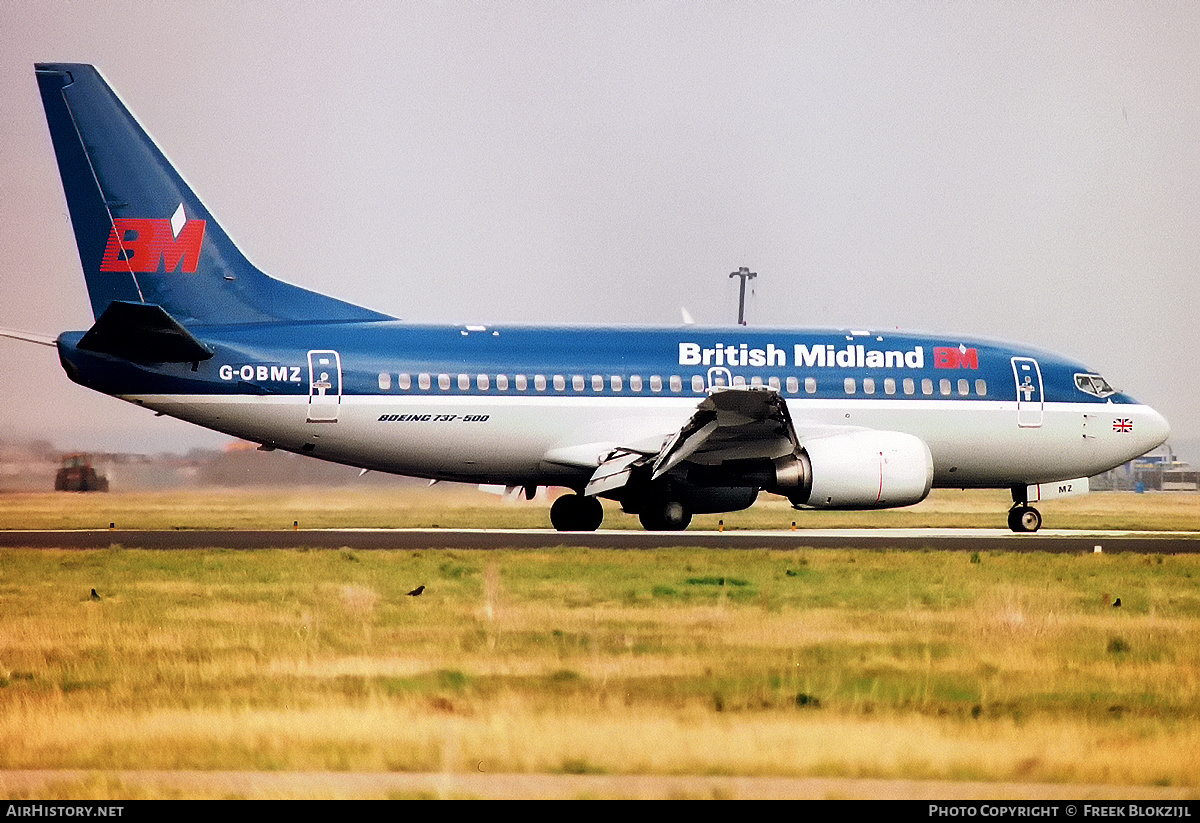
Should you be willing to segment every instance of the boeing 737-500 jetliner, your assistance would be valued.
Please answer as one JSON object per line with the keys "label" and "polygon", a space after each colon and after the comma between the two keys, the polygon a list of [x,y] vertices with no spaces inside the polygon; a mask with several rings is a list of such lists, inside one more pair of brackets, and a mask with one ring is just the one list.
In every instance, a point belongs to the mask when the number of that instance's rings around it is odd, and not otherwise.
{"label": "boeing 737-500 jetliner", "polygon": [[551,521],[559,530],[595,530],[604,517],[599,497],[615,500],[649,529],[683,529],[695,514],[749,508],[761,491],[781,495],[798,508],[869,509],[915,505],[935,487],[1012,489],[1011,529],[1034,532],[1042,522],[1032,503],[1047,496],[1087,491],[1087,479],[1163,444],[1169,429],[1162,415],[1111,387],[1096,371],[1051,353],[955,336],[858,331],[725,328],[605,328],[418,325],[270,278],[249,262],[96,70],[84,64],[38,64],[36,72],[95,320],[90,330],[65,332],[54,341],[68,377],[84,386],[146,408],[276,449],[373,470],[433,479],[523,488],[529,497],[539,485],[569,488],[552,506]]}

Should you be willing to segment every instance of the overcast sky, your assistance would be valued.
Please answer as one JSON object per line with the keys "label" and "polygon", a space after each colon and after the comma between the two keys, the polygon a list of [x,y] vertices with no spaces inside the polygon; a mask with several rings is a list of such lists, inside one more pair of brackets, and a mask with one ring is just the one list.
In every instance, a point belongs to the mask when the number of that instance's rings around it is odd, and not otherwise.
{"label": "overcast sky", "polygon": [[[1192,2],[721,3],[547,2],[137,2],[5,3],[0,8],[0,326],[57,334],[92,322],[33,71],[35,61],[94,62],[254,262],[277,277],[414,321],[678,324],[682,305],[701,323],[733,323],[738,307],[734,269],[746,265],[759,274],[746,312],[751,325],[930,330],[1024,342],[1078,358],[1169,417],[1177,441],[1200,438],[1198,294],[1200,259],[1200,6]],[[228,439],[84,390],[67,381],[52,350],[0,339],[4,432],[47,437],[63,448],[179,451]]]}

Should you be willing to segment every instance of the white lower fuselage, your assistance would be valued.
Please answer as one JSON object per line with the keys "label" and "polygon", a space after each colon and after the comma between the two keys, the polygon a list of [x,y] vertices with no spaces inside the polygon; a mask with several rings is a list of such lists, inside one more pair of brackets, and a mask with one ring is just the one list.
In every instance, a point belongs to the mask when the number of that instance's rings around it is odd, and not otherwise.
{"label": "white lower fuselage", "polygon": [[[342,396],[323,421],[310,421],[310,398],[304,396],[190,395],[149,395],[123,398],[162,413],[269,446],[377,471],[464,482],[578,486],[609,451],[622,446],[656,451],[665,436],[679,429],[696,408],[694,398],[527,396]],[[1091,476],[1118,465],[1158,445],[1166,425],[1159,414],[1145,405],[1046,402],[1037,425],[1021,425],[1016,402],[942,399],[874,399],[839,400],[787,398],[792,420],[809,432],[855,427],[905,432],[926,441],[934,461],[935,487],[1005,487]]]}

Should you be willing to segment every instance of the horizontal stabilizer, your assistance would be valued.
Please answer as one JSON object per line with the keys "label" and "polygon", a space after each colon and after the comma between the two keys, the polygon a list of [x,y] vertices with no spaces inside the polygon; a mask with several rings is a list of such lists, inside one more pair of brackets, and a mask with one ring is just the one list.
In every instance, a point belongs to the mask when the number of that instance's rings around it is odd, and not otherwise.
{"label": "horizontal stabilizer", "polygon": [[82,349],[107,354],[138,363],[195,362],[210,359],[214,353],[158,305],[152,304],[117,301],[111,303],[77,345]]}
{"label": "horizontal stabilizer", "polygon": [[55,338],[50,336],[24,331],[0,328],[0,337],[2,337],[53,347],[56,345]]}

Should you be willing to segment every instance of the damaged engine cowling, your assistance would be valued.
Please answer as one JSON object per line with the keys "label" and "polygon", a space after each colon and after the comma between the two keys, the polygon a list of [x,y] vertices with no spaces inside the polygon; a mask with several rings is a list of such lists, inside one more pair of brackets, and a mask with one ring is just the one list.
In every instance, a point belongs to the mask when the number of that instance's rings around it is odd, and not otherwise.
{"label": "damaged engine cowling", "polygon": [[915,504],[927,496],[932,486],[933,474],[932,456],[926,443],[918,437],[900,432],[863,430],[807,440],[801,453],[773,460],[774,482],[763,485],[767,491],[787,496],[793,505],[829,509],[868,509],[898,507]]}

